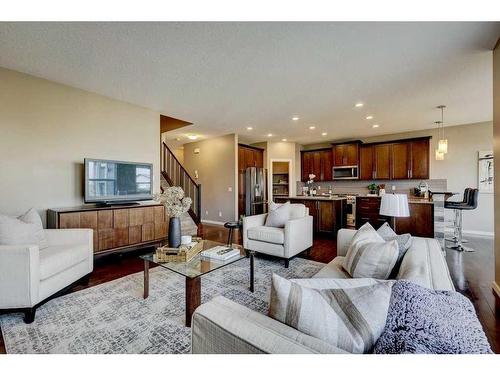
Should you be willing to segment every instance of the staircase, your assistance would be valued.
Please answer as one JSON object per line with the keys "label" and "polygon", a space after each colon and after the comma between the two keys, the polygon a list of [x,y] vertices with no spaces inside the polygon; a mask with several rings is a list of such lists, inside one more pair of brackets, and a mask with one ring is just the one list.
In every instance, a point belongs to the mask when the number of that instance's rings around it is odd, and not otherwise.
{"label": "staircase", "polygon": [[175,186],[181,187],[184,191],[186,196],[192,198],[192,205],[188,212],[181,217],[181,229],[183,234],[187,234],[196,235],[198,226],[201,222],[201,185],[196,183],[166,144],[162,141],[161,154],[161,190],[163,191],[166,187]]}

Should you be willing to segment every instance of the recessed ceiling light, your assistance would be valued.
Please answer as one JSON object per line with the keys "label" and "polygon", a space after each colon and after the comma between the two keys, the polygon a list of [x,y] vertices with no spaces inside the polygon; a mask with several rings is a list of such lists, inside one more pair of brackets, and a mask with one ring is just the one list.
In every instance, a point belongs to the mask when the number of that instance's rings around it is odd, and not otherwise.
{"label": "recessed ceiling light", "polygon": [[176,140],[177,141],[181,141],[181,138],[177,137]]}
{"label": "recessed ceiling light", "polygon": [[365,117],[367,118],[365,119],[369,120],[373,119],[373,116],[371,115],[369,115]]}
{"label": "recessed ceiling light", "polygon": [[272,137],[273,135],[274,134],[270,133],[266,135],[269,137]]}
{"label": "recessed ceiling light", "polygon": [[358,103],[356,103],[355,106],[356,107],[358,108],[363,107],[364,104],[360,102]]}
{"label": "recessed ceiling light", "polygon": [[328,134],[325,132],[324,132],[320,135],[325,136]]}
{"label": "recessed ceiling light", "polygon": [[293,117],[292,118],[293,121],[298,121],[299,119],[299,117],[297,116],[295,116]]}
{"label": "recessed ceiling light", "polygon": [[311,130],[313,130],[317,127],[313,126],[309,126],[310,131]]}
{"label": "recessed ceiling light", "polygon": [[378,124],[374,124],[373,123],[372,128],[378,128],[381,126]]}
{"label": "recessed ceiling light", "polygon": [[288,140],[285,138],[283,138],[282,141],[285,142]]}
{"label": "recessed ceiling light", "polygon": [[247,130],[253,130],[253,127],[247,127]]}
{"label": "recessed ceiling light", "polygon": [[196,135],[188,135],[188,138],[191,140],[195,140],[199,137]]}

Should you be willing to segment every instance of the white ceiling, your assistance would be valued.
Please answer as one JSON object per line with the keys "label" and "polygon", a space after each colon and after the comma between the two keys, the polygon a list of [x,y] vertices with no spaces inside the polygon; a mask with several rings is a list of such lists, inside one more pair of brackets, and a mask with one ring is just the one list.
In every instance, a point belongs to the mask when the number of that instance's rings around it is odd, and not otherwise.
{"label": "white ceiling", "polygon": [[[492,49],[500,33],[500,23],[264,23],[251,23],[0,23],[0,66],[20,71],[150,108],[167,115],[195,123],[173,135],[186,141],[187,132],[207,137],[235,132],[245,141],[268,141],[267,133],[274,133],[273,140],[286,139],[306,143],[430,128],[440,116],[434,106],[446,104],[445,119],[447,126],[492,120]],[[354,109],[355,102],[365,102],[364,108]],[[300,121],[290,121],[293,115],[300,116]],[[373,115],[375,120],[365,120],[366,115]],[[381,128],[373,129],[372,123],[379,123]],[[307,129],[312,125],[317,126],[314,131]],[[321,132],[329,132],[325,138]]]}

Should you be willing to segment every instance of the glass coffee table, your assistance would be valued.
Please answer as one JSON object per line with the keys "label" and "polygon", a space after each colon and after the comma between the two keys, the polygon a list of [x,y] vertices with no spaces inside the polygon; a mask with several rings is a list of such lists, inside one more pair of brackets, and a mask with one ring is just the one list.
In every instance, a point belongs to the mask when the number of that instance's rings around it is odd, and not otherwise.
{"label": "glass coffee table", "polygon": [[[245,252],[242,246],[234,244],[230,247],[240,250],[240,254],[226,261],[217,261],[204,258],[199,254],[188,262],[159,262],[155,253],[146,254],[139,257],[144,261],[144,299],[148,298],[149,294],[149,270],[151,263],[167,269],[185,277],[185,294],[186,298],[185,307],[186,326],[191,327],[191,318],[194,311],[201,303],[201,276],[227,266],[243,259],[248,256],[250,260],[250,284],[249,288],[252,293],[254,292],[254,251]],[[208,240],[202,240],[203,244],[203,250],[207,250],[217,246],[228,246],[225,244]]]}

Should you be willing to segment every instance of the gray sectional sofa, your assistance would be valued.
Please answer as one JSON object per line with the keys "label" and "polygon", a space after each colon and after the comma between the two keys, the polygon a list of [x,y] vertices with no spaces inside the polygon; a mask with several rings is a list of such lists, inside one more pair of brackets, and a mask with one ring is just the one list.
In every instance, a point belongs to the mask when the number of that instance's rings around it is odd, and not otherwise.
{"label": "gray sectional sofa", "polygon": [[[200,306],[193,315],[192,328],[192,353],[345,353],[344,351],[318,339],[305,334],[267,316],[242,306],[223,297],[216,297],[211,301]],[[407,280],[424,287],[437,290],[454,290],[454,288],[444,256],[439,243],[436,239],[414,237],[410,248],[404,256],[397,278]],[[337,241],[337,256],[313,277],[318,278],[338,278],[347,279],[351,277],[343,270],[341,265],[355,230],[342,229],[338,232]]]}

